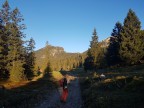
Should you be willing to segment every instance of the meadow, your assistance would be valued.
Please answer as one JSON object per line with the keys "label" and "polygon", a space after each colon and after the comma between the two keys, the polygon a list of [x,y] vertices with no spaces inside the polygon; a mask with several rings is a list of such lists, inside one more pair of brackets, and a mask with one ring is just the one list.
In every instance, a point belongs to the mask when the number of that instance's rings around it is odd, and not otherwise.
{"label": "meadow", "polygon": [[[82,73],[81,82],[81,90],[85,108],[129,108],[143,108],[144,106],[143,101],[144,103],[144,70],[143,65],[138,65],[140,66],[123,67],[119,68],[103,69],[99,70],[96,72],[89,72],[85,73],[85,72]],[[100,80],[100,75],[103,73],[105,76],[105,78],[101,79]]]}

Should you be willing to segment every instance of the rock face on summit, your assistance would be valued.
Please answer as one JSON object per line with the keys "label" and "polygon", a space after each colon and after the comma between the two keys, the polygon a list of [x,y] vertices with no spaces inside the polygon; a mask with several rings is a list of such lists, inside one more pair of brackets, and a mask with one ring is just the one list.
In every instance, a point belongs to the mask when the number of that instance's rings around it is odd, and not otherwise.
{"label": "rock face on summit", "polygon": [[40,49],[35,52],[36,56],[36,57],[40,56],[40,58],[45,58],[47,54],[48,55],[53,56],[58,55],[62,53],[65,53],[64,48],[60,47],[50,46],[52,45],[48,45],[45,47]]}
{"label": "rock face on summit", "polygon": [[113,37],[109,37],[107,38],[101,42],[100,41],[101,47],[108,47],[110,43],[110,39]]}

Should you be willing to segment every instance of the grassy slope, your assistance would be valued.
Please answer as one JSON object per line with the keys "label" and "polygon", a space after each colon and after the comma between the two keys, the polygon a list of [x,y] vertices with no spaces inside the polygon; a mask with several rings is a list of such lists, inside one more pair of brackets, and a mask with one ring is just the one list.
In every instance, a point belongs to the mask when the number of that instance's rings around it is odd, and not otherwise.
{"label": "grassy slope", "polygon": [[50,93],[50,91],[57,87],[58,82],[57,81],[63,76],[58,72],[53,72],[51,73],[52,77],[48,76],[44,76],[44,77],[39,79],[36,81],[28,81],[16,83],[8,82],[1,82],[0,84],[5,86],[6,89],[4,90],[0,90],[0,108],[3,106],[8,107],[20,107],[20,106],[25,108],[29,108],[33,107],[35,103],[37,103],[42,102],[39,100],[42,100],[44,98],[45,94]]}
{"label": "grassy slope", "polygon": [[[97,73],[93,74],[95,73],[88,74],[90,73],[83,73],[83,79],[81,82],[82,95],[84,100],[84,104],[86,108],[129,108],[143,108],[144,106],[143,101],[144,103],[144,66],[142,65],[140,66],[136,66],[124,68],[111,69],[107,70],[99,70]],[[102,72],[103,73],[106,75],[106,79],[104,79],[101,81],[99,81],[99,76]]]}

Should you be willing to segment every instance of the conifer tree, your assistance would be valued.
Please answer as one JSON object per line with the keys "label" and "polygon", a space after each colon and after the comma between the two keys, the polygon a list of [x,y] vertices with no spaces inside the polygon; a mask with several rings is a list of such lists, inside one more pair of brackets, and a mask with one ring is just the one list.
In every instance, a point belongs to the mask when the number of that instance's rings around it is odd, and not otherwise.
{"label": "conifer tree", "polygon": [[[94,29],[93,36],[92,37],[92,41],[90,41],[90,49],[88,51],[88,56],[92,59],[93,59],[93,67],[95,68],[97,60],[97,58],[100,46],[99,47],[97,32],[96,34],[96,29]],[[93,58],[91,58],[91,57],[92,57]]]}
{"label": "conifer tree", "polygon": [[98,42],[98,38],[95,27],[94,29],[93,36],[92,35],[92,40],[90,42],[90,48],[88,50],[87,54],[88,56],[85,60],[84,65],[85,67],[83,68],[87,69],[91,69],[89,70],[96,68],[95,66],[96,66],[97,59],[98,53],[99,47],[100,49]]}
{"label": "conifer tree", "polygon": [[9,43],[9,47],[8,45],[9,49],[8,56],[9,62],[8,66],[10,74],[10,80],[13,81],[20,81],[25,79],[24,71],[24,67],[23,67],[25,63],[24,53],[24,49],[23,44],[24,43],[22,39],[24,36],[21,30],[25,29],[24,28],[24,25],[19,24],[23,21],[23,19],[18,9],[19,8],[17,8],[12,11],[11,16],[12,21],[10,27],[10,31],[11,33]]}
{"label": "conifer tree", "polygon": [[93,36],[92,37],[92,41],[90,41],[90,47],[88,51],[88,56],[95,58],[97,51],[96,52],[98,45],[98,37],[96,31],[96,29],[94,29]]}
{"label": "conifer tree", "polygon": [[107,61],[109,66],[115,65],[119,63],[120,63],[119,48],[120,39],[119,41],[120,35],[120,33],[122,29],[122,24],[119,22],[118,21],[115,25],[115,26],[112,33],[111,32],[110,42],[107,52]]}
{"label": "conifer tree", "polygon": [[10,26],[10,20],[11,22],[10,15],[11,11],[10,13],[10,7],[7,0],[6,0],[4,4],[2,5],[2,9],[0,9],[0,76],[3,77],[7,78],[10,76],[8,76],[9,74],[6,66],[7,66],[8,61],[7,57],[8,53],[8,42],[10,34],[9,30]]}
{"label": "conifer tree", "polygon": [[26,50],[25,59],[26,63],[24,67],[25,67],[25,73],[27,77],[27,78],[31,78],[35,75],[34,74],[35,69],[34,71],[35,63],[35,55],[34,50],[35,46],[35,42],[32,37],[28,42],[28,44],[26,48]]}
{"label": "conifer tree", "polygon": [[5,28],[4,27],[2,24],[2,19],[0,22],[0,78],[4,77],[5,74],[6,76],[6,61],[7,51],[5,49],[6,44],[7,46],[6,41],[7,41],[6,38],[4,31]]}
{"label": "conifer tree", "polygon": [[135,13],[135,12],[130,9],[124,21],[124,24],[122,30],[120,34],[120,49],[119,51],[121,59],[127,64],[129,64],[129,65],[138,63],[139,61],[143,56],[143,42],[140,35],[141,31],[140,33],[141,27],[141,23]]}

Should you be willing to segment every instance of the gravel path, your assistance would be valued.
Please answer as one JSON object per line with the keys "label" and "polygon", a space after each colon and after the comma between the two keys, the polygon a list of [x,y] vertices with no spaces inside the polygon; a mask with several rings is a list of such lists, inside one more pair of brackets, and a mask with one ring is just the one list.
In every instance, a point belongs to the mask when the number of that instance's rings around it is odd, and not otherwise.
{"label": "gravel path", "polygon": [[59,88],[55,90],[49,95],[46,96],[46,100],[42,101],[44,102],[40,104],[41,105],[35,108],[81,108],[82,106],[82,101],[81,96],[79,83],[79,79],[76,77],[75,79],[69,82],[68,89],[69,93],[68,94],[68,98],[66,103],[62,103],[60,102],[60,98],[61,88]]}

